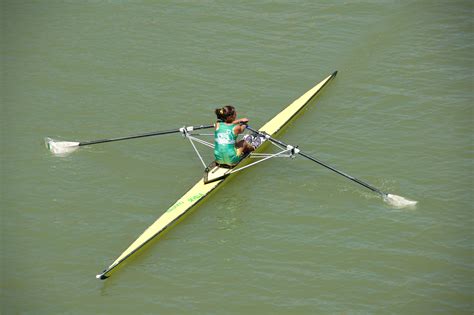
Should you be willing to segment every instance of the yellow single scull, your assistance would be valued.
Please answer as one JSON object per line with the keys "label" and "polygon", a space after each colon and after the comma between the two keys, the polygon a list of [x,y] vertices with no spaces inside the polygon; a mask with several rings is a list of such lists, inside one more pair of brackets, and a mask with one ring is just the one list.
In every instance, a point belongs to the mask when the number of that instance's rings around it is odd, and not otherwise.
{"label": "yellow single scull", "polygon": [[[101,273],[96,276],[99,279],[105,279],[109,277],[113,271],[136,252],[187,213],[214,190],[226,180],[225,174],[231,171],[227,168],[222,168],[215,166],[211,171],[219,179],[210,181],[206,181],[202,179],[196,184],[177,201],[136,239],[114,262]],[[258,130],[272,137],[280,130],[312,100],[332,78],[336,77],[337,71],[335,71],[296,100],[279,113]],[[248,158],[246,156],[238,165],[245,164]]]}

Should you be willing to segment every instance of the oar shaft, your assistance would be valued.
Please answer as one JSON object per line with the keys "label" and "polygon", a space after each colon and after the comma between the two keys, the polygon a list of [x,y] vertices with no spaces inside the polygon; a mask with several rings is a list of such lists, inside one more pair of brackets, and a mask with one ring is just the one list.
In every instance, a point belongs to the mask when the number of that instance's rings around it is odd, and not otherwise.
{"label": "oar shaft", "polygon": [[[387,194],[367,183],[363,181],[345,173],[325,163],[316,158],[298,150],[298,154],[331,170],[369,189],[379,194],[383,197],[387,196]],[[287,147],[289,145],[279,140],[275,139],[248,126],[247,125],[247,129],[258,134],[263,135],[270,141],[283,147]],[[291,146],[294,147],[296,146]]]}
{"label": "oar shaft", "polygon": [[[102,139],[89,141],[80,142],[78,146],[82,146],[89,145],[103,143],[133,139],[154,136],[163,135],[181,132],[182,128],[181,128],[176,129],[151,132],[135,135],[120,137],[106,139]],[[189,128],[188,131],[192,130],[196,130],[213,128],[215,126],[211,125],[199,125],[201,126],[183,127],[185,128]]]}
{"label": "oar shaft", "polygon": [[311,156],[310,156],[303,152],[299,152],[300,155],[323,166],[347,178],[383,196],[386,196],[386,193],[383,192],[369,184],[352,176],[345,173],[321,161]]}

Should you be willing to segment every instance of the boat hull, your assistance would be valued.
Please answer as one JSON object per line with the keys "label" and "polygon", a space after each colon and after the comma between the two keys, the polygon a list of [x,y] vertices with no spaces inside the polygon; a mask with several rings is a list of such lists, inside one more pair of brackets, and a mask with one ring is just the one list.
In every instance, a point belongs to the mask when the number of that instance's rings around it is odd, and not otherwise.
{"label": "boat hull", "polygon": [[[214,170],[215,174],[225,175],[218,179],[210,181],[201,179],[179,199],[135,240],[114,262],[101,273],[96,276],[99,279],[106,279],[115,271],[130,257],[136,253],[151,241],[161,234],[168,228],[172,226],[185,215],[195,208],[197,204],[203,200],[225,181],[234,175],[228,177],[224,176],[231,170],[227,168],[216,167]],[[302,110],[322,89],[328,82],[336,76],[337,70],[316,85],[289,105],[258,130],[264,132],[272,136],[276,134]],[[250,162],[248,157],[242,160],[238,165],[241,166]],[[256,151],[261,151],[264,146],[260,146]]]}

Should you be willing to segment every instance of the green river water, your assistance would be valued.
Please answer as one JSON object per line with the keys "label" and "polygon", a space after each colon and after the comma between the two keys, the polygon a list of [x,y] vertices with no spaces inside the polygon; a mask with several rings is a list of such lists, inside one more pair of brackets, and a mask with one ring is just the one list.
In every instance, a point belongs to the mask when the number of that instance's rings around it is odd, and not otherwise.
{"label": "green river water", "polygon": [[[2,38],[1,141],[1,314],[470,314],[474,313],[473,188],[473,1],[426,0],[240,1],[8,0],[1,1]],[[203,169],[188,142],[178,134],[85,147],[65,157],[56,157],[44,147],[44,137],[66,140],[90,140],[214,122],[214,107],[230,103],[257,128],[335,69],[340,72],[303,114],[278,137],[385,191],[419,201],[415,208],[397,209],[389,206],[370,191],[306,159],[275,159],[235,176],[182,221],[106,281],[95,280],[95,275],[109,265],[138,235],[200,178]]]}

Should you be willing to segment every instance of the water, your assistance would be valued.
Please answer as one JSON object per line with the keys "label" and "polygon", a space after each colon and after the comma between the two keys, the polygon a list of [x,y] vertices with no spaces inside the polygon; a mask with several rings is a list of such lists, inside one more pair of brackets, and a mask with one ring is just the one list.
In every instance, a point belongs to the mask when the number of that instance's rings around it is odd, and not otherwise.
{"label": "water", "polygon": [[[472,8],[471,1],[268,1],[231,3],[211,1],[157,2],[100,0],[78,1],[3,1],[1,174],[2,244],[1,314],[289,314],[380,313],[421,314],[444,313],[469,314],[473,313],[473,211]],[[93,276],[111,263],[120,252],[200,177],[200,164],[189,145],[177,135],[98,145],[81,149],[66,157],[54,157],[43,145],[44,136],[65,140],[90,140],[212,122],[215,106],[231,103],[257,127],[336,68],[340,74],[302,115],[279,136],[330,164],[383,190],[419,201],[415,209],[393,209],[369,191],[306,160],[274,160],[245,172],[226,184],[182,222],[104,283]]]}

